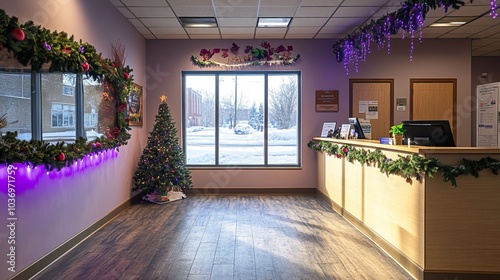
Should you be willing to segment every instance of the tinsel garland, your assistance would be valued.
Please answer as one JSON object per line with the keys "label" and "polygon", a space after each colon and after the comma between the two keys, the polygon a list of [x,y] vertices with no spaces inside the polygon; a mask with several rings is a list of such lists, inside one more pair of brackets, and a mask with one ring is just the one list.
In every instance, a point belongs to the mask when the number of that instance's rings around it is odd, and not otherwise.
{"label": "tinsel garland", "polygon": [[340,158],[344,158],[350,162],[356,161],[362,164],[379,167],[381,173],[392,174],[400,174],[405,177],[407,182],[411,183],[413,178],[419,180],[425,176],[433,178],[434,174],[439,173],[446,182],[450,181],[453,188],[457,186],[456,178],[460,176],[472,175],[477,178],[481,170],[489,169],[493,174],[497,175],[500,168],[500,161],[489,157],[483,158],[477,161],[473,160],[463,159],[463,164],[454,166],[446,165],[441,164],[439,160],[434,158],[426,158],[418,154],[403,156],[399,155],[397,159],[393,159],[386,157],[378,148],[373,151],[360,148],[356,148],[351,145],[340,145],[326,141],[310,141],[307,145],[310,149],[321,152]]}
{"label": "tinsel garland", "polygon": [[[397,34],[401,29],[406,34],[410,34],[413,40],[414,33],[423,27],[426,15],[431,9],[435,10],[441,6],[446,12],[449,8],[458,9],[465,4],[464,1],[456,0],[407,0],[402,3],[402,7],[396,11],[385,15],[377,20],[372,20],[367,24],[359,28],[345,38],[338,41],[333,45],[333,51],[338,62],[343,62],[345,70],[348,74],[348,65],[353,62],[357,68],[358,61],[366,61],[366,56],[370,51],[370,46],[373,41],[380,47],[383,46],[386,40],[390,40],[390,36]],[[492,3],[492,10],[496,9],[496,4],[494,8]],[[413,46],[412,40],[411,53]]]}
{"label": "tinsel garland", "polygon": [[[20,23],[17,17],[9,17],[4,10],[0,8],[0,48],[8,49],[22,65],[31,67],[31,69],[38,72],[47,67],[50,72],[71,73],[83,73],[104,84],[109,85],[110,89],[103,98],[112,97],[116,103],[116,122],[113,126],[108,128],[107,138],[101,137],[89,142],[82,138],[78,139],[73,143],[59,142],[53,145],[42,141],[34,140],[29,141],[16,139],[17,134],[10,132],[0,138],[0,165],[6,165],[14,163],[24,163],[33,167],[44,164],[47,170],[60,169],[70,165],[75,161],[82,158],[86,155],[101,152],[107,149],[118,149],[121,145],[125,145],[130,137],[128,131],[130,129],[125,110],[127,102],[127,97],[132,86],[133,78],[130,74],[133,70],[128,66],[117,65],[114,60],[103,58],[101,53],[97,53],[94,47],[90,44],[74,40],[73,36],[69,36],[64,32],[51,31],[35,24],[31,21]],[[13,30],[19,31],[19,27],[23,33],[23,39],[19,40],[19,36],[13,36]]]}

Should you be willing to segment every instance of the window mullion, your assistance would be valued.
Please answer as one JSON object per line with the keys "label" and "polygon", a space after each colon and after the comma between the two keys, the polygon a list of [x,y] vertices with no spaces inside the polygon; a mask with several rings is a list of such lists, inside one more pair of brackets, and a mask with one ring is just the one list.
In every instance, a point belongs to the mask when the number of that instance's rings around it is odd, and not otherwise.
{"label": "window mullion", "polygon": [[219,131],[220,133],[219,124],[219,107],[220,109],[219,102],[219,95],[220,97],[219,90],[219,74],[215,74],[215,125],[215,166],[219,166]]}
{"label": "window mullion", "polygon": [[42,113],[41,90],[41,72],[31,71],[31,106],[32,116],[31,120],[32,134],[31,138],[34,140],[42,140]]}
{"label": "window mullion", "polygon": [[79,72],[76,76],[75,93],[75,102],[76,124],[76,137],[85,137],[84,122],[84,103],[83,80],[83,74]]}

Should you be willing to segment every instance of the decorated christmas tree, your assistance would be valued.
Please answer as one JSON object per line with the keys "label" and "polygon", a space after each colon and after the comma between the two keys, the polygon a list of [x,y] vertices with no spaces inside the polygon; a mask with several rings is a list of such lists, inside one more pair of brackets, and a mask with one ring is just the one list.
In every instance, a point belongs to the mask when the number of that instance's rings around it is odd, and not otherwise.
{"label": "decorated christmas tree", "polygon": [[146,193],[145,199],[155,202],[173,200],[168,196],[192,187],[192,183],[190,171],[186,168],[184,155],[179,143],[177,135],[177,131],[168,106],[166,102],[166,96],[161,96],[158,113],[155,119],[155,125],[148,139],[147,144],[140,158],[137,169],[133,177],[135,181],[135,185],[132,190],[136,190],[143,189]]}

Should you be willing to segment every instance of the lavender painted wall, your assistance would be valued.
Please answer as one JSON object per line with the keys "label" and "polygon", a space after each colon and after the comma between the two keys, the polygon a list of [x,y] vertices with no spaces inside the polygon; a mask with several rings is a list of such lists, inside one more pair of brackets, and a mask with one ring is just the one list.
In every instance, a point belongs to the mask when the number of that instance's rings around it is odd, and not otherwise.
{"label": "lavender painted wall", "polygon": [[[343,64],[336,62],[332,49],[333,40],[270,40],[271,45],[292,45],[295,53],[301,54],[301,60],[294,66],[269,68],[273,70],[289,69],[302,71],[302,168],[289,170],[233,170],[223,169],[213,170],[192,170],[194,189],[214,188],[214,184],[220,188],[316,188],[316,169],[314,153],[306,147],[308,141],[319,134],[324,121],[345,122],[349,116],[349,78],[392,78],[395,82],[395,97],[409,97],[410,78],[457,78],[459,115],[457,143],[462,146],[470,145],[470,108],[466,107],[470,104],[470,40],[425,39],[420,44],[416,39],[412,62],[410,58],[410,40],[392,39],[391,44],[391,52],[389,56],[386,49],[378,50],[374,47],[366,62],[360,64],[358,74],[353,69],[348,76],[343,68]],[[181,71],[196,70],[217,70],[217,68],[199,68],[190,62],[191,55],[198,55],[201,48],[228,48],[234,42],[241,47],[248,45],[258,46],[262,40],[147,40],[147,67],[163,75],[156,75],[155,83],[148,84],[148,97],[146,118],[148,122],[148,131],[152,129],[157,111],[159,95],[168,94],[168,101],[179,132],[181,125]],[[335,113],[315,113],[315,90],[339,89],[340,111]],[[409,118],[409,111],[395,113],[395,123]],[[244,70],[258,70],[264,68],[247,68]]]}
{"label": "lavender painted wall", "polygon": [[[98,165],[82,170],[70,170],[55,174],[41,174],[30,179],[19,172],[16,176],[16,224],[16,273],[36,261],[109,213],[131,197],[132,176],[139,157],[146,143],[146,131],[144,127],[134,127],[130,132],[132,136],[128,145],[121,147],[119,153],[106,156],[107,160],[103,161]],[[9,15],[18,17],[21,22],[32,20],[37,24],[53,30],[63,31],[75,35],[75,39],[91,43],[105,57],[111,57],[111,43],[118,39],[126,46],[127,58],[126,63],[132,67],[135,81],[146,88],[146,41],[109,1],[93,0],[51,0],[45,1],[17,0],[15,1],[3,1],[1,6]],[[10,246],[7,241],[10,234],[7,227],[7,185],[6,168],[2,167],[0,171],[0,215],[2,222],[0,229],[0,279],[11,278],[15,274],[8,271],[7,256]],[[41,167],[35,171],[40,173]]]}

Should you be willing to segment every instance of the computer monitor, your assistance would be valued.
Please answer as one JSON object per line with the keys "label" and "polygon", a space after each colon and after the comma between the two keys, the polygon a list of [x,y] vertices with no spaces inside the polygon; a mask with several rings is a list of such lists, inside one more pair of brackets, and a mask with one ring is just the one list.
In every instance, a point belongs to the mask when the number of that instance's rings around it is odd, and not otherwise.
{"label": "computer monitor", "polygon": [[357,135],[357,139],[365,139],[365,135],[364,134],[360,123],[358,119],[359,118],[353,117],[349,118],[348,117],[349,122],[354,128]]}
{"label": "computer monitor", "polygon": [[405,138],[404,143],[408,143],[408,139],[410,139],[410,144],[425,146],[434,146],[455,147],[455,143],[452,131],[448,120],[408,120],[402,122],[403,126],[406,130],[404,137]]}

